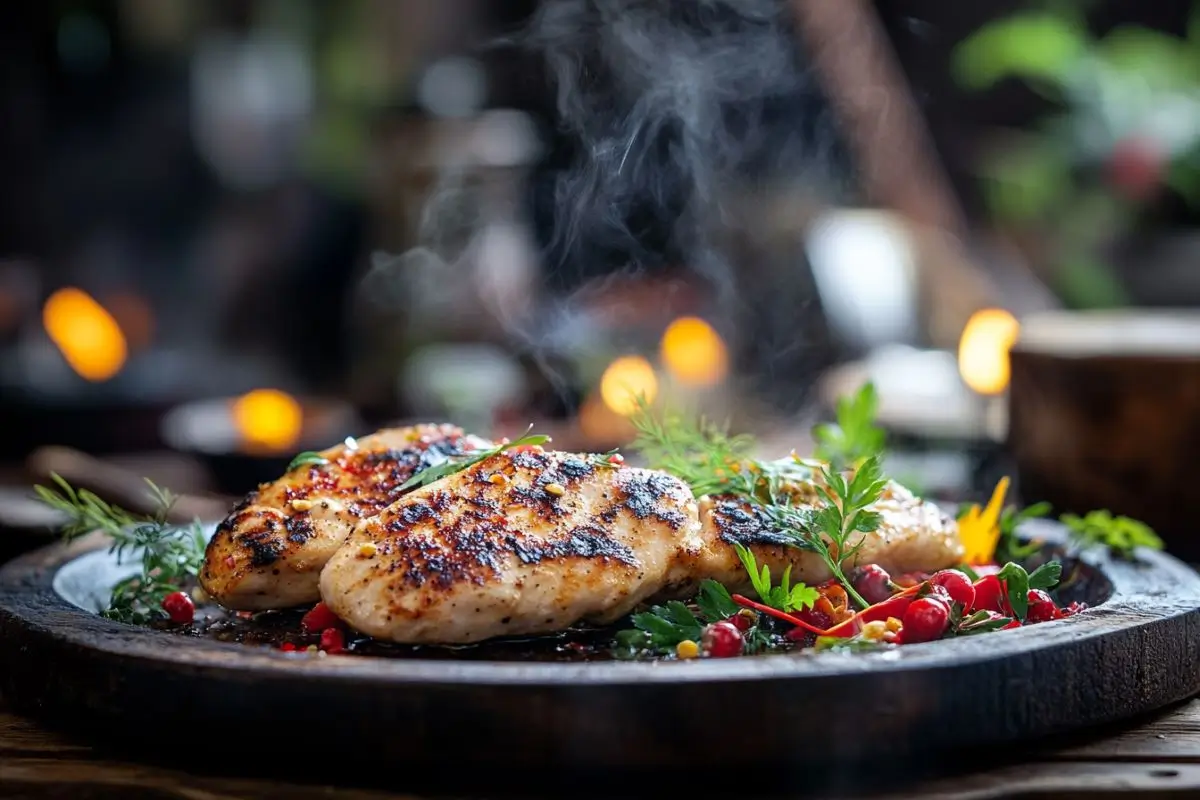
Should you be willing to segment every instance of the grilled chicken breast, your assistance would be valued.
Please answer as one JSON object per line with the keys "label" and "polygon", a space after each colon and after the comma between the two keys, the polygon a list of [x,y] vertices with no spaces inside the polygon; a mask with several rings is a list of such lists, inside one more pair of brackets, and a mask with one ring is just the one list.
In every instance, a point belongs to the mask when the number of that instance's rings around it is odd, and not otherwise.
{"label": "grilled chicken breast", "polygon": [[205,561],[199,577],[202,588],[224,607],[240,610],[278,609],[319,600],[319,573],[358,522],[377,513],[401,496],[399,487],[417,472],[471,449],[491,447],[490,443],[448,425],[423,425],[385,430],[329,448],[321,453],[328,463],[299,466],[275,482],[263,484],[239,503],[219,526],[207,547]]}
{"label": "grilled chicken breast", "polygon": [[[813,585],[829,580],[832,576],[817,554],[786,545],[787,539],[771,529],[761,510],[735,497],[703,498],[699,505],[704,546],[690,568],[695,579],[712,578],[735,592],[749,592],[753,587],[733,545],[738,543],[751,549],[760,565],[768,565],[777,578],[789,564],[793,580]],[[934,505],[914,496],[908,489],[891,481],[871,510],[881,513],[882,521],[877,531],[851,535],[850,547],[862,539],[864,547],[842,567],[847,572],[857,565],[876,564],[895,575],[916,571],[933,571],[959,564],[963,555],[956,522]],[[798,484],[793,487],[797,502],[816,505],[821,502],[810,484]],[[696,587],[681,587],[684,594]]]}
{"label": "grilled chicken breast", "polygon": [[362,521],[320,574],[321,597],[331,610],[353,627],[374,637],[405,643],[471,643],[497,636],[558,631],[580,621],[613,622],[677,578],[681,563],[700,554],[698,509],[687,484],[666,473],[597,463],[594,457],[536,450],[502,453],[406,495],[374,517]]}

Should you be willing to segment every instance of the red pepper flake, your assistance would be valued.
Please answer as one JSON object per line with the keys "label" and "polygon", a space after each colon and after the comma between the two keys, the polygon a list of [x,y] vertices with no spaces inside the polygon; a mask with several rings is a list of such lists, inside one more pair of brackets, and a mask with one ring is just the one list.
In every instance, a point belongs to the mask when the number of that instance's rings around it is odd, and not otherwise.
{"label": "red pepper flake", "polygon": [[341,620],[322,602],[318,602],[301,620],[301,624],[304,630],[309,633],[319,633],[338,626]]}
{"label": "red pepper flake", "polygon": [[227,567],[231,569],[235,567],[236,563],[235,558],[231,555],[225,556],[224,562]]}
{"label": "red pepper flake", "polygon": [[342,631],[337,628],[330,627],[322,632],[320,640],[320,649],[327,653],[334,654],[344,652],[345,648],[345,643]]}
{"label": "red pepper flake", "polygon": [[609,463],[613,464],[618,466],[624,464],[625,460],[624,456],[619,453],[613,453],[608,459]]}

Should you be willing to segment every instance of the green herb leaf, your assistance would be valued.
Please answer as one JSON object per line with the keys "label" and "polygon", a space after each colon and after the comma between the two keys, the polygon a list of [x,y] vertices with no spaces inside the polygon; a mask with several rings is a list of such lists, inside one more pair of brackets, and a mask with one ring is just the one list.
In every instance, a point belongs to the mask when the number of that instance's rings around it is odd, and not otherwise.
{"label": "green herb leaf", "polygon": [[725,619],[738,613],[742,609],[732,599],[730,594],[726,587],[714,580],[706,579],[701,582],[696,602],[698,608],[701,614],[708,623]]}
{"label": "green herb leaf", "polygon": [[324,465],[329,463],[328,459],[313,451],[305,451],[296,455],[289,464],[286,471],[289,472],[303,466],[314,465]]}
{"label": "green herb leaf", "polygon": [[956,636],[967,636],[999,630],[1011,623],[1014,619],[1007,617],[1003,617],[992,619],[987,611],[980,611],[962,620],[957,627]]}
{"label": "green herb leaf", "polygon": [[1018,528],[1029,519],[1044,517],[1050,513],[1052,506],[1048,503],[1040,502],[1019,510],[1010,506],[1002,510],[998,523],[999,534],[994,558],[1000,562],[1011,561],[1020,562],[1029,558],[1042,548],[1042,544],[1036,541],[1024,543],[1018,537]]}
{"label": "green herb leaf", "polygon": [[814,649],[818,651],[843,652],[872,652],[890,649],[896,645],[888,643],[857,637],[820,636],[815,640]]}
{"label": "green herb leaf", "polygon": [[1064,514],[1059,518],[1069,529],[1072,544],[1080,551],[1096,547],[1105,547],[1116,556],[1129,560],[1135,557],[1136,548],[1141,547],[1160,551],[1164,546],[1160,537],[1146,524],[1125,516],[1114,516],[1108,510],[1095,510],[1082,517],[1072,514]]}
{"label": "green herb leaf", "polygon": [[764,604],[785,612],[789,612],[811,608],[819,598],[819,593],[814,589],[802,583],[791,585],[790,581],[791,565],[786,568],[779,585],[772,584],[769,566],[765,565],[759,566],[752,551],[739,543],[734,543],[734,548],[747,572],[757,595]]}
{"label": "green herb leaf", "polygon": [[875,424],[878,407],[878,396],[873,383],[867,383],[853,395],[839,398],[836,409],[836,423],[816,425],[812,432],[816,445],[814,456],[819,460],[828,462],[836,469],[845,469],[868,457],[881,455],[886,439],[885,430]]}
{"label": "green herb leaf", "polygon": [[516,447],[541,445],[550,441],[550,437],[543,435],[531,435],[532,425],[524,435],[513,441],[459,458],[450,458],[441,464],[429,468],[414,475],[399,487],[400,492],[424,486],[461,471],[486,459]]}
{"label": "green herb leaf", "polygon": [[1063,567],[1060,561],[1049,561],[1036,568],[1028,577],[1029,588],[1047,590],[1057,585],[1061,577]]}
{"label": "green herb leaf", "polygon": [[751,436],[730,436],[727,427],[719,426],[703,418],[688,420],[678,413],[668,411],[659,416],[654,414],[645,397],[636,397],[637,409],[629,419],[638,433],[631,447],[638,452],[651,468],[663,470],[685,481],[692,489],[695,496],[726,494],[752,495],[757,478],[748,471],[748,458],[756,443]]}
{"label": "green herb leaf", "polygon": [[702,631],[702,624],[682,602],[673,601],[664,606],[654,606],[648,611],[633,615],[631,619],[634,626],[649,635],[648,646],[660,650],[669,650],[685,640],[699,641]]}
{"label": "green herb leaf", "polygon": [[1029,575],[1024,568],[1014,562],[1009,562],[996,574],[1006,584],[1009,603],[1018,619],[1024,620],[1028,610],[1028,594],[1030,587]]}
{"label": "green herb leaf", "polygon": [[166,616],[160,604],[167,595],[180,590],[198,575],[204,559],[205,541],[198,521],[189,526],[169,525],[166,520],[176,498],[170,492],[146,481],[157,511],[151,516],[136,515],[108,503],[87,490],[77,490],[57,474],[51,474],[51,480],[57,488],[34,486],[35,492],[42,502],[66,515],[67,520],[59,530],[67,541],[95,531],[102,531],[112,539],[110,550],[121,564],[134,552],[140,553],[141,572],[119,582],[112,588],[109,605],[101,614],[105,617],[135,624]]}

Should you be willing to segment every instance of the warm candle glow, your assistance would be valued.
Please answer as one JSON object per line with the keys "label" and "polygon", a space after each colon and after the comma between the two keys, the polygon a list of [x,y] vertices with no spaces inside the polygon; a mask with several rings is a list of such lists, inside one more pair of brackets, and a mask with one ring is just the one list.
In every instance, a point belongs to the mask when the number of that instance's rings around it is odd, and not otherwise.
{"label": "warm candle glow", "polygon": [[605,404],[613,411],[624,416],[629,416],[637,409],[637,396],[642,395],[648,403],[653,401],[657,394],[658,386],[657,376],[651,364],[643,357],[630,355],[617,358],[603,373],[600,383],[600,394]]}
{"label": "warm candle glow", "polygon": [[1019,334],[1020,324],[1012,314],[1002,309],[984,309],[973,314],[964,328],[960,341],[958,355],[959,371],[964,381],[971,389],[982,394],[993,395],[1002,393],[1007,389],[1010,377],[1009,353]]}
{"label": "warm candle glow", "polygon": [[57,291],[48,298],[43,308],[43,322],[46,332],[73,370],[88,381],[99,382],[110,379],[120,371],[127,359],[128,351],[125,337],[113,316],[91,297],[80,289],[68,287]]}
{"label": "warm candle glow", "polygon": [[243,440],[248,444],[273,450],[284,450],[294,446],[300,436],[303,416],[300,404],[288,394],[275,389],[257,389],[235,400],[232,411],[235,423]]}
{"label": "warm candle glow", "polygon": [[726,375],[728,367],[728,358],[725,342],[705,320],[693,317],[683,317],[672,322],[663,335],[661,346],[661,358],[667,369],[682,384],[696,386],[710,386],[720,382]]}

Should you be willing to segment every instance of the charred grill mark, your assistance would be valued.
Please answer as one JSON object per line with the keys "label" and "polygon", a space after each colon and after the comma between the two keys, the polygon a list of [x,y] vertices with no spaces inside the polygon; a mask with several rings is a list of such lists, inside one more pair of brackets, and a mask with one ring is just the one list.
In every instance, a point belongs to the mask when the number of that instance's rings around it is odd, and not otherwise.
{"label": "charred grill mark", "polygon": [[525,469],[535,472],[539,472],[545,470],[550,464],[550,459],[545,453],[532,450],[523,450],[511,454],[510,458],[513,465],[518,468]]}
{"label": "charred grill mark", "polygon": [[272,564],[282,557],[286,550],[279,521],[259,512],[260,529],[244,534],[238,542],[250,551],[250,563],[252,567],[264,567]]}
{"label": "charred grill mark", "polygon": [[546,559],[557,559],[573,557],[591,559],[614,559],[631,566],[638,566],[638,561],[632,549],[614,539],[604,530],[596,526],[585,525],[576,528],[566,534],[565,538],[549,541],[527,537],[509,536],[509,543],[514,553],[525,563],[539,563]]}
{"label": "charred grill mark", "polygon": [[621,509],[626,509],[639,519],[654,518],[677,530],[686,522],[684,514],[679,510],[660,501],[669,497],[678,490],[678,482],[669,476],[661,473],[631,473],[624,477],[618,488],[622,496],[600,516],[607,522],[612,522]]}
{"label": "charred grill mark", "polygon": [[717,502],[712,511],[712,519],[720,534],[719,539],[728,544],[740,544],[744,546],[761,545],[785,545],[792,541],[789,537],[771,529],[769,521],[762,511],[737,500],[722,500]]}
{"label": "charred grill mark", "polygon": [[589,462],[574,458],[567,458],[560,465],[559,470],[565,479],[563,482],[568,483],[572,481],[578,481],[590,476],[594,473],[595,467]]}
{"label": "charred grill mark", "polygon": [[315,533],[315,531],[309,514],[305,513],[291,516],[287,520],[285,526],[288,533],[287,538],[290,542],[297,544],[303,544],[309,540]]}

